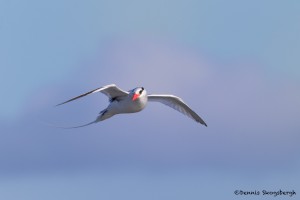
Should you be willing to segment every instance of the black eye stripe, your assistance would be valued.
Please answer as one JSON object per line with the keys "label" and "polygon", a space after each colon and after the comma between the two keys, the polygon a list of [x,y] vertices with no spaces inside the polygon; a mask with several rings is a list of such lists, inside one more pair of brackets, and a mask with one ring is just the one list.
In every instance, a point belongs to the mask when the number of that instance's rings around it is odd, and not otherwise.
{"label": "black eye stripe", "polygon": [[143,94],[142,93],[144,89],[142,86],[141,89],[139,92],[139,94]]}

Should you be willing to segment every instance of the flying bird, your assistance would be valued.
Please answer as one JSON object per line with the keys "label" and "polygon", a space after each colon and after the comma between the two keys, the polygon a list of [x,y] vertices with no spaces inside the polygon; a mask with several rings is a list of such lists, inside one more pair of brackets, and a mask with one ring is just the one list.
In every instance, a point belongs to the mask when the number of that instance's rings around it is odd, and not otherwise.
{"label": "flying bird", "polygon": [[133,113],[138,112],[144,109],[148,102],[148,101],[159,102],[172,108],[180,112],[190,118],[203,125],[207,126],[203,119],[199,116],[185,103],[184,103],[182,99],[178,97],[173,95],[163,94],[153,94],[147,95],[146,90],[142,87],[137,87],[129,91],[125,91],[119,88],[115,84],[111,84],[93,90],[75,97],[71,99],[56,105],[56,107],[78,99],[85,96],[96,93],[100,92],[106,95],[109,99],[110,104],[105,109],[100,112],[98,117],[93,121],[87,124],[79,126],[73,127],[68,128],[77,128],[82,127],[105,120],[117,114],[128,113]]}

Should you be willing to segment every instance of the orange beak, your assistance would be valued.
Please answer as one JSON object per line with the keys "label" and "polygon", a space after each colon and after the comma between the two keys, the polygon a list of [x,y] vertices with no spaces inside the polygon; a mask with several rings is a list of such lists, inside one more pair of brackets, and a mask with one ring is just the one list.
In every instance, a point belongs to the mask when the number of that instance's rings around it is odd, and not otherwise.
{"label": "orange beak", "polygon": [[132,97],[132,101],[135,101],[139,96],[139,94],[134,94],[133,99]]}

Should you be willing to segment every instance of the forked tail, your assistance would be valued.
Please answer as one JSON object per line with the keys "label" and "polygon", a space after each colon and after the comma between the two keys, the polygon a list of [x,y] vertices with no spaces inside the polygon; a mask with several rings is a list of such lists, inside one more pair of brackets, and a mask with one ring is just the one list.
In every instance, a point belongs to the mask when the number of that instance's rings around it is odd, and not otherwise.
{"label": "forked tail", "polygon": [[115,114],[113,114],[107,109],[102,110],[99,114],[100,114],[95,121],[96,122],[102,121],[107,119],[113,116]]}
{"label": "forked tail", "polygon": [[96,123],[96,121],[94,121],[83,125],[70,127],[63,126],[59,126],[46,122],[41,122],[44,124],[51,127],[65,129],[70,129],[84,127],[90,125],[94,123]]}
{"label": "forked tail", "polygon": [[58,126],[45,122],[42,122],[45,124],[49,126],[57,128],[68,129],[79,128],[87,126],[92,124],[95,123],[105,120],[113,116],[115,114],[110,113],[107,109],[102,110],[99,114],[101,114],[96,118],[97,119],[93,121],[86,124],[82,124],[84,125],[70,127]]}

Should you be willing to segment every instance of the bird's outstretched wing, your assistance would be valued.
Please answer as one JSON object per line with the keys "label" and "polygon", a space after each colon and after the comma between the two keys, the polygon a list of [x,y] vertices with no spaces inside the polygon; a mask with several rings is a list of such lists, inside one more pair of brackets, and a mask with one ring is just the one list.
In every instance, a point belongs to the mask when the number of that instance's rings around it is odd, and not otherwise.
{"label": "bird's outstretched wing", "polygon": [[56,105],[57,106],[70,102],[77,99],[94,93],[101,92],[106,95],[109,99],[111,99],[122,96],[125,96],[129,94],[127,91],[124,91],[119,88],[114,84],[110,84],[93,90],[88,92],[75,97],[71,99]]}
{"label": "bird's outstretched wing", "polygon": [[207,126],[207,125],[202,118],[195,113],[189,106],[184,103],[182,99],[176,96],[172,95],[163,95],[151,94],[153,95],[148,95],[148,100],[162,103],[176,110],[189,117],[197,122]]}

